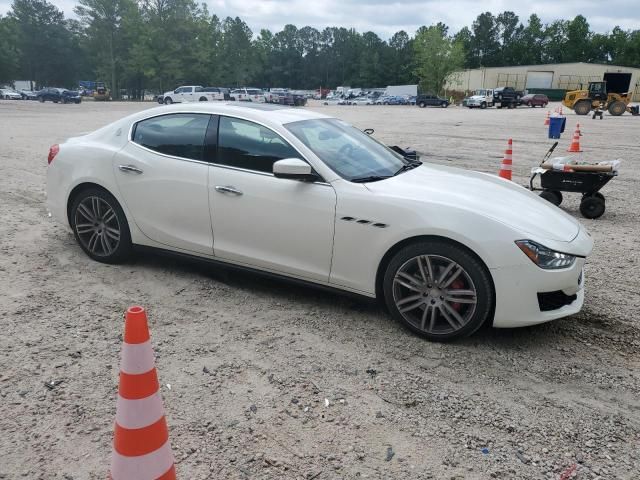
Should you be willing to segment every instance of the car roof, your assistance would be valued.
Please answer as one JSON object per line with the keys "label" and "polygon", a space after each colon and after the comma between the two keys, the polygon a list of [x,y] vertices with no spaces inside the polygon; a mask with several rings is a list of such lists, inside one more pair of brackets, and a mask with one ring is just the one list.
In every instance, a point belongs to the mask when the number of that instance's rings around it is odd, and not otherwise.
{"label": "car roof", "polygon": [[159,115],[173,113],[203,113],[234,116],[245,118],[249,120],[264,121],[280,124],[284,124],[304,120],[327,118],[333,118],[321,113],[302,108],[297,108],[253,102],[239,102],[195,102],[187,104],[179,104],[167,106],[162,106],[146,110],[135,116],[139,117],[135,121],[145,118]]}

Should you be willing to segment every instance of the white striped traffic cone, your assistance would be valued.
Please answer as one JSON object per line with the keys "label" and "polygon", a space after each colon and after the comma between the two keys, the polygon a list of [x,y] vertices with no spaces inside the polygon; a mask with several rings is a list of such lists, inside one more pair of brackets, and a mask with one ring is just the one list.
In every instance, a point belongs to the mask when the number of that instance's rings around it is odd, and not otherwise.
{"label": "white striped traffic cone", "polygon": [[512,180],[512,139],[509,139],[507,148],[505,151],[501,166],[499,173],[499,177],[509,180]]}
{"label": "white striped traffic cone", "polygon": [[168,433],[155,365],[155,360],[150,338],[145,310],[137,305],[128,309],[125,316],[125,328],[121,364],[119,390],[117,399],[115,428],[110,478],[114,480],[175,480],[176,476],[173,456],[169,440]]}

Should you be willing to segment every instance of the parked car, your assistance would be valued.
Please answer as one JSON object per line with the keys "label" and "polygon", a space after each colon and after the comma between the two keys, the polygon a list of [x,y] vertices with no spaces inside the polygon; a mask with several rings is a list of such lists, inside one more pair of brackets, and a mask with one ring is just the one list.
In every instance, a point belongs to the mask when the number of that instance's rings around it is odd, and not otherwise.
{"label": "parked car", "polygon": [[263,90],[255,88],[241,88],[230,91],[231,98],[239,101],[256,102],[263,103],[265,102],[265,98]]}
{"label": "parked car", "polygon": [[408,99],[403,96],[389,96],[383,104],[386,105],[408,105],[409,103]]}
{"label": "parked car", "polygon": [[413,331],[434,340],[445,340],[472,334],[482,326],[513,327],[538,324],[579,312],[585,299],[583,267],[594,242],[577,220],[528,190],[496,176],[406,159],[343,121],[307,109],[249,108],[245,105],[205,102],[143,110],[93,132],[51,147],[48,158],[46,204],[52,215],[72,230],[79,245],[90,258],[103,263],[121,263],[134,254],[136,244],[218,263],[252,269],[380,299],[396,319]]}
{"label": "parked car", "polygon": [[501,87],[493,89],[494,105],[498,108],[516,108],[520,104],[520,100],[523,95],[522,92],[514,90],[512,87]]}
{"label": "parked car", "polygon": [[352,104],[357,105],[374,105],[375,100],[372,97],[368,96],[361,96],[363,97],[358,97],[352,100]]}
{"label": "parked car", "polygon": [[203,93],[209,93],[218,94],[214,96],[216,100],[226,100],[226,101],[230,100],[230,91],[228,88],[218,87],[204,87],[202,90]]}
{"label": "parked car", "polygon": [[22,99],[25,100],[37,100],[37,92],[29,90],[20,90],[18,93],[20,94]]}
{"label": "parked car", "polygon": [[60,88],[44,88],[37,93],[37,97],[38,101],[42,103],[46,101],[51,101],[55,103],[71,103],[80,104],[82,99],[78,91],[71,91],[66,89]]}
{"label": "parked car", "polygon": [[420,108],[424,108],[428,106],[435,106],[445,108],[449,106],[449,101],[436,95],[430,94],[421,94],[416,98],[416,103]]}
{"label": "parked car", "polygon": [[525,105],[531,107],[541,106],[542,107],[546,107],[549,102],[549,100],[547,96],[543,94],[527,94],[520,99],[520,104]]}
{"label": "parked car", "polygon": [[224,93],[220,88],[212,87],[210,91],[205,91],[205,88],[201,86],[181,86],[172,91],[166,92],[161,96],[158,97],[158,102],[166,104],[195,102],[224,100]]}
{"label": "parked car", "polygon": [[21,94],[12,89],[0,89],[0,98],[7,100],[21,100],[22,98]]}

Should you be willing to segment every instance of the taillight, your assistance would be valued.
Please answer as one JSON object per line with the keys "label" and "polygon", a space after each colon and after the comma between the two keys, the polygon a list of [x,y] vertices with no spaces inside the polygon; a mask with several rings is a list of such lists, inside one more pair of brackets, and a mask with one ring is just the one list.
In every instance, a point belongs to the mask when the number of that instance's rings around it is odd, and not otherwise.
{"label": "taillight", "polygon": [[50,147],[50,148],[48,156],[48,164],[51,164],[55,157],[58,153],[59,151],[59,145],[57,144],[55,144]]}

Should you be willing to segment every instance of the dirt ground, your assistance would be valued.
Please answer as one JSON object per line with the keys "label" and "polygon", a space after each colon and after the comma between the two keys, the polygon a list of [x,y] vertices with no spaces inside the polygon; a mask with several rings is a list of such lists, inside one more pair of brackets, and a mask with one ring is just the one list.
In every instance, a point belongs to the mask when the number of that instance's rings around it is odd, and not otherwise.
{"label": "dirt ground", "polygon": [[[622,158],[621,175],[604,188],[608,208],[602,219],[582,221],[595,238],[595,249],[586,266],[586,304],[579,315],[533,328],[483,331],[469,339],[449,344],[430,343],[409,333],[371,303],[255,276],[147,254],[126,265],[108,266],[91,261],[77,246],[71,234],[48,218],[44,202],[48,146],[152,105],[86,102],[78,106],[0,101],[0,121],[0,393],[0,479],[105,479],[109,468],[122,329],[122,312],[131,304],[143,304],[149,312],[153,343],[179,479],[202,479],[636,479],[640,477],[640,294],[638,240],[640,233],[640,118],[605,116],[603,121],[581,117],[583,158],[594,161]],[[520,108],[516,110],[356,106],[316,106],[311,107],[375,131],[375,136],[384,142],[417,148],[425,161],[497,173],[507,138],[514,138],[514,180],[522,184],[551,143],[542,124],[547,110]],[[562,208],[580,219],[577,194],[568,194]],[[572,137],[567,131],[558,149],[564,153]],[[568,112],[568,130],[574,129],[577,117]]]}

